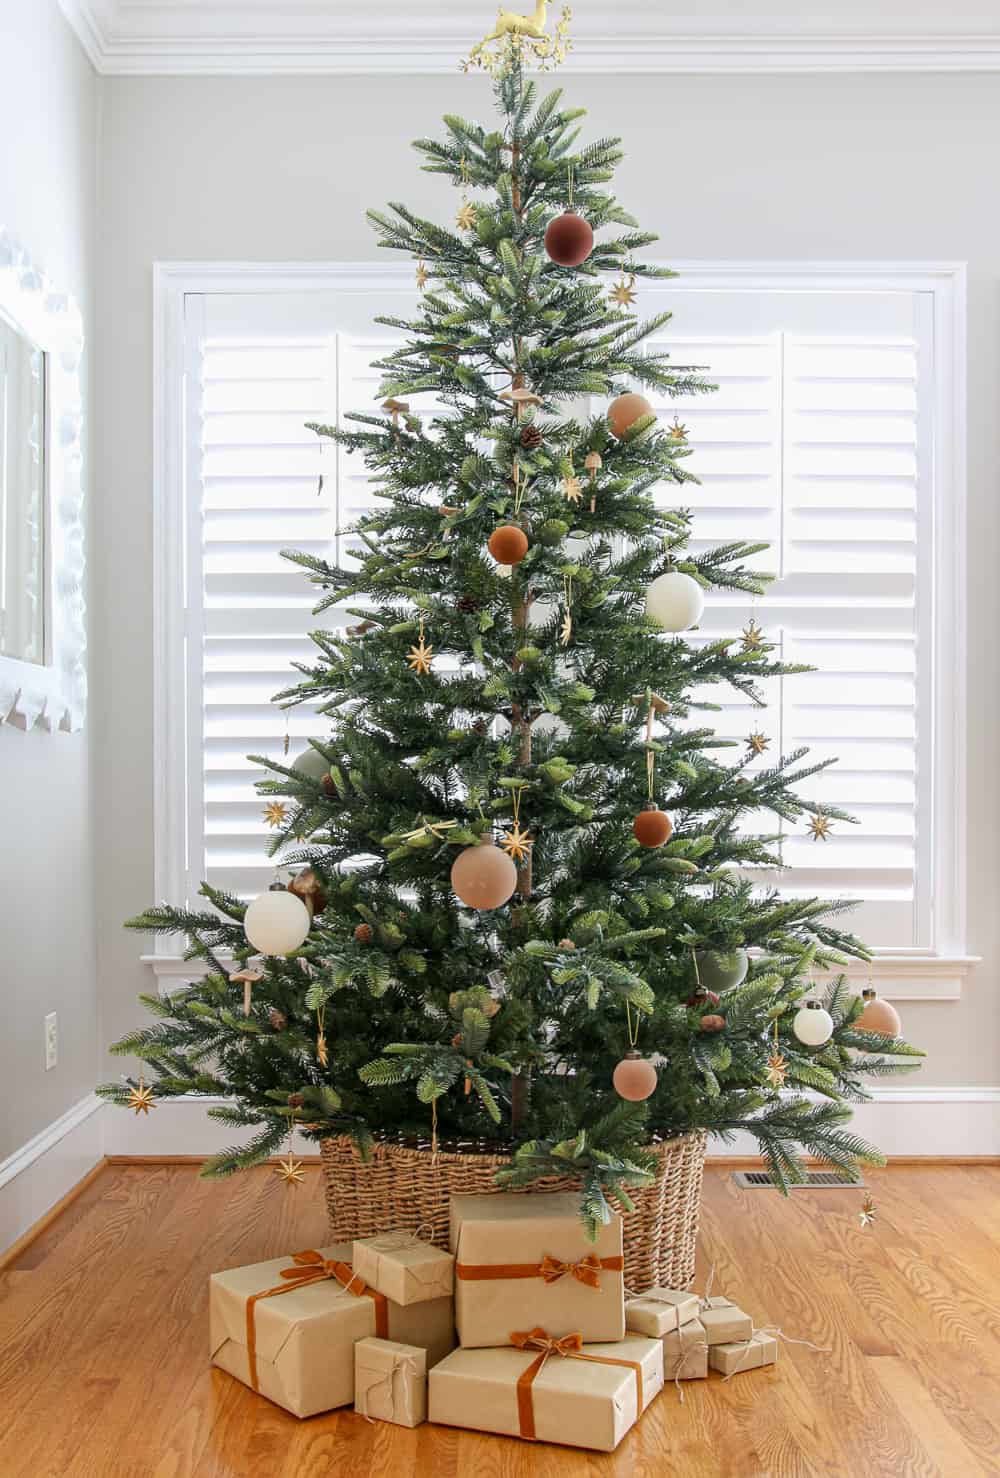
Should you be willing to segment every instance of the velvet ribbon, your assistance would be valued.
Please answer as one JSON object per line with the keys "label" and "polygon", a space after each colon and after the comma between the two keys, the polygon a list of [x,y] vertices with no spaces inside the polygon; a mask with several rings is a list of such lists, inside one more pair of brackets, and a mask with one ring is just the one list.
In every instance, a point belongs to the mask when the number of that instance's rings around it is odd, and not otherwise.
{"label": "velvet ribbon", "polygon": [[537,1327],[527,1332],[512,1332],[509,1337],[511,1344],[522,1350],[539,1350],[538,1356],[519,1378],[517,1384],[517,1400],[520,1435],[526,1440],[536,1440],[532,1387],[536,1378],[551,1355],[625,1368],[633,1371],[636,1380],[637,1420],[642,1415],[643,1407],[642,1369],[640,1363],[583,1353],[583,1336],[579,1333],[572,1333],[557,1339],[550,1336],[544,1329]]}
{"label": "velvet ribbon", "polygon": [[357,1297],[368,1296],[373,1300],[375,1307],[375,1336],[384,1339],[388,1337],[388,1306],[386,1297],[370,1288],[354,1274],[350,1263],[325,1259],[317,1250],[307,1250],[293,1255],[293,1266],[282,1270],[280,1276],[286,1281],[272,1288],[253,1295],[246,1302],[246,1336],[250,1381],[253,1391],[259,1391],[257,1363],[255,1309],[260,1301],[285,1293],[294,1289],[329,1279],[339,1283],[345,1291]]}
{"label": "velvet ribbon", "polygon": [[540,1263],[475,1265],[457,1264],[454,1272],[462,1280],[473,1281],[542,1278],[546,1284],[554,1283],[569,1274],[578,1282],[595,1290],[600,1290],[600,1275],[602,1271],[622,1272],[624,1264],[623,1256],[599,1258],[594,1254],[589,1254],[575,1262],[562,1261],[546,1254]]}

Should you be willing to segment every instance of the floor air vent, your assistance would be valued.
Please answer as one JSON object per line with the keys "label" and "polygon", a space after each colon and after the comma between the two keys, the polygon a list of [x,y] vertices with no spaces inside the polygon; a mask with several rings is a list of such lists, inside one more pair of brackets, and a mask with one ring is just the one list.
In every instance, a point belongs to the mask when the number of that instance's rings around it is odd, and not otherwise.
{"label": "floor air vent", "polygon": [[[828,1189],[852,1190],[865,1185],[863,1178],[847,1181],[828,1170],[807,1170],[805,1182],[801,1185],[791,1185],[790,1190],[819,1188]],[[765,1188],[775,1188],[777,1183],[768,1171],[742,1171],[733,1173],[733,1180],[742,1187],[750,1189]]]}

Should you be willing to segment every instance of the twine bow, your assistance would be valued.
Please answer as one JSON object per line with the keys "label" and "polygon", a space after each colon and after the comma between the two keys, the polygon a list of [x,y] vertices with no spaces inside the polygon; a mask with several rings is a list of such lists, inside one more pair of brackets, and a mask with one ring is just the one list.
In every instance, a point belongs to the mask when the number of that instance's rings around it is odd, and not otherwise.
{"label": "twine bow", "polygon": [[303,1287],[329,1279],[339,1283],[345,1292],[357,1297],[368,1296],[373,1300],[375,1308],[375,1333],[378,1338],[388,1338],[388,1305],[385,1296],[368,1287],[355,1273],[351,1265],[343,1261],[327,1259],[318,1251],[310,1249],[293,1255],[293,1266],[281,1270],[282,1283],[272,1288],[250,1296],[246,1306],[246,1335],[250,1385],[255,1392],[259,1391],[256,1345],[256,1329],[255,1312],[257,1304],[263,1300]]}
{"label": "twine bow", "polygon": [[[402,1392],[397,1392],[397,1382],[406,1376],[416,1380],[420,1377],[419,1363],[415,1356],[395,1351],[393,1355],[392,1367],[368,1387],[359,1387],[356,1397],[356,1410],[372,1425],[377,1420],[369,1414],[372,1400],[384,1391],[388,1399],[390,1414],[388,1420],[396,1422],[397,1405],[402,1396],[410,1396],[409,1384],[403,1383]],[[407,1400],[406,1414],[412,1421],[413,1415],[412,1401]]]}
{"label": "twine bow", "polygon": [[602,1260],[594,1254],[589,1254],[575,1262],[564,1262],[547,1254],[543,1257],[540,1267],[541,1275],[546,1284],[555,1283],[568,1274],[572,1275],[578,1282],[599,1291]]}
{"label": "twine bow", "polygon": [[509,1335],[510,1343],[518,1349],[539,1351],[537,1357],[522,1373],[517,1382],[517,1400],[520,1434],[524,1440],[536,1440],[536,1432],[532,1389],[534,1381],[550,1357],[556,1355],[560,1357],[619,1367],[632,1370],[636,1381],[636,1420],[643,1414],[642,1368],[640,1363],[584,1353],[582,1333],[574,1332],[555,1339],[541,1326],[526,1332],[514,1332]]}

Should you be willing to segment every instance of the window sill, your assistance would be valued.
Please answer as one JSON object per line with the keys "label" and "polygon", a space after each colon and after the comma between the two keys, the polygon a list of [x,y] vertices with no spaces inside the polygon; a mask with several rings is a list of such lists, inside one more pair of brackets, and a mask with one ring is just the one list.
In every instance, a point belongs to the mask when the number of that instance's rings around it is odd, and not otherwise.
{"label": "window sill", "polygon": [[[965,978],[981,961],[981,957],[972,955],[937,955],[929,953],[903,953],[887,952],[875,955],[871,963],[853,961],[838,971],[862,988],[871,981],[885,999],[897,1001],[955,1001],[961,999]],[[154,971],[161,993],[174,989],[185,981],[195,979],[207,973],[207,967],[201,961],[187,961],[180,955],[148,954],[139,958]],[[229,963],[228,957],[220,954],[220,962]]]}

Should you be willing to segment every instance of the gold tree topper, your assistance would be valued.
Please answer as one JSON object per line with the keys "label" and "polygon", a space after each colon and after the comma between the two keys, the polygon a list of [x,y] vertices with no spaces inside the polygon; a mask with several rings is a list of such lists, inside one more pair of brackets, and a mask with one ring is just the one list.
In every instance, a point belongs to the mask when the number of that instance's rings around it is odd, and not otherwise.
{"label": "gold tree topper", "polygon": [[563,6],[560,18],[551,37],[546,30],[550,0],[536,0],[534,14],[528,15],[501,8],[493,31],[475,45],[461,64],[464,71],[479,68],[496,77],[506,74],[516,65],[531,62],[541,71],[551,70],[564,62],[573,44],[568,35],[573,12],[568,5]]}

